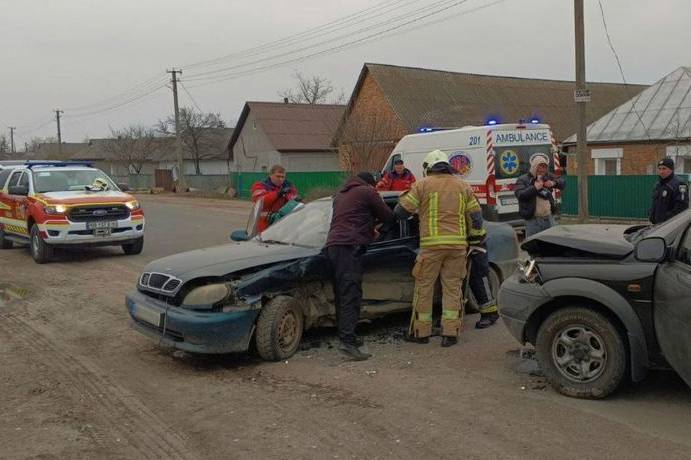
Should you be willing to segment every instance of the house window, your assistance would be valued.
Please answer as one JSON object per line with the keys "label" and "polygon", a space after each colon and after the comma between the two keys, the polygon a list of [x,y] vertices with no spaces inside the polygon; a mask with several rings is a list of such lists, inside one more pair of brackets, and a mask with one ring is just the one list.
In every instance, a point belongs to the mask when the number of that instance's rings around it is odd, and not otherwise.
{"label": "house window", "polygon": [[671,146],[667,147],[666,156],[671,157],[675,162],[675,173],[680,174],[691,174],[691,146],[677,145],[679,146]]}
{"label": "house window", "polygon": [[609,149],[592,149],[591,156],[594,162],[594,171],[595,175],[621,175],[621,171],[623,152],[623,148],[613,148]]}

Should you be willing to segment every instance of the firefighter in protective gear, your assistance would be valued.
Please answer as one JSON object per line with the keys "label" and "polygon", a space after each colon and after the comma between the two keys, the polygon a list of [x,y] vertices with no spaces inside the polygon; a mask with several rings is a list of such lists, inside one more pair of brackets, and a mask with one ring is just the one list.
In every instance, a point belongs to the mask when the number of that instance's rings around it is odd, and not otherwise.
{"label": "firefighter in protective gear", "polygon": [[442,292],[442,347],[455,345],[462,326],[461,291],[462,281],[466,274],[466,258],[469,239],[483,239],[486,231],[483,225],[481,209],[469,185],[454,175],[455,171],[449,163],[447,155],[438,149],[426,155],[423,165],[426,177],[413,185],[412,189],[401,196],[395,213],[402,218],[415,213],[419,214],[420,230],[420,249],[413,272],[416,284],[413,301],[413,310],[409,340],[418,343],[428,343],[432,330],[433,294],[437,278],[441,278]]}
{"label": "firefighter in protective gear", "polygon": [[290,201],[295,199],[298,195],[297,190],[290,182],[286,180],[286,172],[285,168],[279,165],[275,165],[270,168],[269,176],[263,181],[258,181],[254,183],[251,190],[253,203],[262,200],[262,208],[260,216],[258,220],[257,231],[262,232],[271,224],[271,215],[277,212]]}
{"label": "firefighter in protective gear", "polygon": [[478,329],[482,329],[492,326],[499,318],[497,303],[491,288],[490,280],[489,276],[491,268],[489,262],[485,238],[476,238],[469,238],[469,243],[471,250],[468,256],[470,260],[470,271],[468,284],[477,303],[480,313],[480,320],[476,322],[475,327]]}

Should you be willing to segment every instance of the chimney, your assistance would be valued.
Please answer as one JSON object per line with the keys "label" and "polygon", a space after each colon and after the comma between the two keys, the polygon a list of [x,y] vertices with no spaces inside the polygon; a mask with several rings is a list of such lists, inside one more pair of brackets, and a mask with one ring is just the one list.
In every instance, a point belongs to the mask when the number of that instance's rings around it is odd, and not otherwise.
{"label": "chimney", "polygon": [[289,103],[289,99],[286,97],[284,97],[284,101],[283,99],[284,104],[288,104]]}

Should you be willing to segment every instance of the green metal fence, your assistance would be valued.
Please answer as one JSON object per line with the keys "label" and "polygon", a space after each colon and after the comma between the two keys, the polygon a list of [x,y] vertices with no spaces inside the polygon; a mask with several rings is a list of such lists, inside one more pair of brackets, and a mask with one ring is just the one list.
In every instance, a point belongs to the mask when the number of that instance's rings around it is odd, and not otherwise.
{"label": "green metal fence", "polygon": [[[316,189],[334,189],[340,186],[348,175],[347,173],[340,171],[334,171],[332,172],[289,172],[287,176],[288,180],[294,184],[298,190],[301,196],[305,197],[312,191]],[[267,177],[267,173],[233,173],[231,176],[232,184],[238,193],[237,197],[246,199],[250,197],[250,192],[252,185],[257,181],[263,180]]]}
{"label": "green metal fence", "polygon": [[[607,218],[621,218],[644,219],[648,217],[648,212],[651,202],[651,194],[658,177],[653,175],[643,175],[639,176],[588,176],[588,200],[589,214],[594,217]],[[577,178],[573,176],[566,176],[566,189],[562,195],[562,215],[578,215],[578,193]]]}

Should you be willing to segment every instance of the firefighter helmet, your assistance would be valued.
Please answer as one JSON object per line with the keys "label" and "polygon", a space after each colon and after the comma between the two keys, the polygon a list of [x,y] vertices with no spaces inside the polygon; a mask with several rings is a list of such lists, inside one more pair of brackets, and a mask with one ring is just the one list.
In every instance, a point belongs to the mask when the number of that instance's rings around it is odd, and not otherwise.
{"label": "firefighter helmet", "polygon": [[427,170],[431,168],[435,165],[440,163],[444,163],[449,164],[449,160],[447,154],[442,151],[437,149],[427,154],[423,162],[423,170]]}

